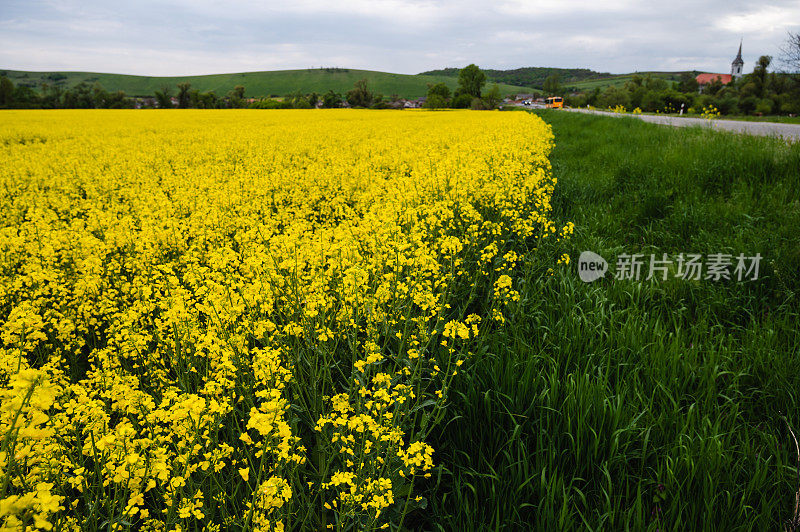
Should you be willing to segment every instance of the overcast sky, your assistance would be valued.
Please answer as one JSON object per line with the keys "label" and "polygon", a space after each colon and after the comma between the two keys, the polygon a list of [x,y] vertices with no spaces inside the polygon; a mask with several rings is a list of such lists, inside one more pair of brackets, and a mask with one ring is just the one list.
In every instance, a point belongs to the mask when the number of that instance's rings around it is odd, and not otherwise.
{"label": "overcast sky", "polygon": [[764,54],[778,56],[788,31],[800,32],[800,0],[752,1],[728,0],[500,0],[282,0],[278,2],[235,0],[150,0],[123,2],[107,0],[0,0],[0,68],[26,70],[74,70],[152,75],[184,75],[333,66],[404,73],[414,73],[444,67],[461,67],[473,61],[482,67],[506,69],[527,66],[584,67],[618,74],[641,70],[700,70],[727,73],[742,38],[745,72],[750,72],[757,57]]}

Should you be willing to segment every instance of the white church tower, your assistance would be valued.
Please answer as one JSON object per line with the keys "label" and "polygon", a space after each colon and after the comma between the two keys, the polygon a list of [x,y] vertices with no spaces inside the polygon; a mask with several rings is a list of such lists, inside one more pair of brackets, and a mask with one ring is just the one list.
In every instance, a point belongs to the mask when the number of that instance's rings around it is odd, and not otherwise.
{"label": "white church tower", "polygon": [[741,52],[742,48],[742,44],[740,41],[740,46],[736,57],[733,61],[731,65],[731,75],[734,80],[738,79],[742,77],[742,71],[744,63],[742,59]]}

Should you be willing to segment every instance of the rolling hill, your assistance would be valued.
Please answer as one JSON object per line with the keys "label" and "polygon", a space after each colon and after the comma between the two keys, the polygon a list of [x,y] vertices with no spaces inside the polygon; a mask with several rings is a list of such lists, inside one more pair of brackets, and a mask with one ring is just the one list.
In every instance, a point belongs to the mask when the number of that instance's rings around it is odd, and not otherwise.
{"label": "rolling hill", "polygon": [[[5,75],[16,85],[25,85],[39,89],[43,83],[70,88],[82,82],[92,85],[97,82],[108,91],[121,90],[131,96],[150,96],[165,86],[171,87],[174,94],[178,83],[187,82],[200,91],[214,91],[221,97],[238,85],[245,86],[245,97],[283,96],[297,91],[322,93],[331,90],[344,94],[360,79],[367,79],[371,90],[387,96],[394,94],[407,98],[416,98],[426,95],[428,84],[444,82],[452,89],[457,88],[457,77],[446,75],[411,75],[352,69],[322,69],[247,72],[239,73],[169,77],[155,77],[119,74],[69,71],[59,72],[43,72],[0,70],[0,75]],[[503,83],[499,85],[503,94],[532,91],[530,87]]]}

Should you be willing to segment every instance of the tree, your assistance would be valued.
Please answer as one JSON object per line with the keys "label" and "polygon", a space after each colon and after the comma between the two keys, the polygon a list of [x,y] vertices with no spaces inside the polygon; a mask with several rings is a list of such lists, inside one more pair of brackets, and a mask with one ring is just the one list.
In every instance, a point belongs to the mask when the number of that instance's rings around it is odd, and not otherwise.
{"label": "tree", "polygon": [[484,99],[488,108],[493,109],[497,108],[502,100],[502,98],[499,86],[495,82],[490,91],[486,95]]}
{"label": "tree", "polygon": [[703,90],[704,94],[714,95],[721,91],[725,85],[724,86],[719,77],[715,77],[708,83],[704,85]]}
{"label": "tree", "polygon": [[751,76],[751,80],[755,83],[758,96],[762,98],[765,96],[769,85],[768,68],[771,63],[772,58],[769,56],[761,56],[758,60]]}
{"label": "tree", "polygon": [[459,72],[458,82],[459,86],[457,93],[470,95],[474,98],[480,98],[482,89],[486,82],[486,75],[476,64],[470,64]]}
{"label": "tree", "polygon": [[447,102],[441,95],[437,94],[428,95],[423,106],[427,109],[433,109],[431,110],[439,109],[447,107]]}
{"label": "tree", "polygon": [[800,73],[800,33],[793,34],[789,31],[787,41],[781,49],[781,61],[791,73]]}
{"label": "tree", "polygon": [[685,93],[694,93],[698,91],[699,86],[695,76],[688,72],[684,72],[681,76],[678,85],[678,91]]}
{"label": "tree", "polygon": [[14,91],[12,99],[15,107],[24,108],[32,108],[37,106],[38,102],[38,96],[36,92],[32,87],[24,85],[17,85]]}
{"label": "tree", "polygon": [[547,95],[551,96],[559,94],[561,90],[560,83],[560,77],[558,73],[553,73],[545,79],[543,86],[543,90]]}
{"label": "tree", "polygon": [[220,104],[215,92],[211,90],[210,92],[202,93],[199,96],[203,108],[210,109],[219,108]]}
{"label": "tree", "polygon": [[190,107],[191,95],[191,84],[188,82],[177,83],[178,93],[177,97],[178,101],[177,107],[183,109]]}
{"label": "tree", "polygon": [[362,79],[355,82],[354,88],[347,93],[347,100],[350,105],[354,107],[370,107],[373,102],[373,96],[368,87],[368,83],[366,79]]}
{"label": "tree", "polygon": [[295,98],[292,102],[293,108],[298,109],[311,109],[312,106],[309,100],[306,96],[302,96]]}
{"label": "tree", "polygon": [[155,91],[155,95],[158,107],[163,109],[168,108],[172,108],[171,95],[171,88],[168,86],[162,86],[161,91]]}
{"label": "tree", "polygon": [[104,108],[108,107],[108,101],[110,96],[108,92],[98,83],[100,82],[95,82],[92,89],[92,96],[95,108]]}
{"label": "tree", "polygon": [[126,97],[126,95],[124,91],[119,90],[113,93],[106,93],[105,106],[110,109],[116,109],[129,108],[133,105]]}
{"label": "tree", "polygon": [[645,78],[643,83],[645,87],[649,90],[660,91],[665,91],[668,87],[667,81],[661,78],[656,77],[654,78],[651,74],[647,74]]}
{"label": "tree", "polygon": [[80,82],[71,89],[65,91],[63,98],[64,103],[64,107],[68,108],[89,109],[95,107],[95,101],[92,88],[86,82]]}
{"label": "tree", "polygon": [[451,98],[451,90],[445,83],[441,82],[434,84],[428,84],[427,98],[429,99],[433,96],[440,96],[445,102]]}
{"label": "tree", "polygon": [[451,94],[449,87],[444,82],[433,84],[428,84],[428,89],[425,102],[424,107],[430,109],[438,109],[447,107]]}
{"label": "tree", "polygon": [[64,92],[64,88],[60,85],[55,84],[51,85],[44,82],[41,87],[41,95],[40,99],[42,108],[58,108],[62,107],[62,100]]}
{"label": "tree", "polygon": [[452,108],[461,109],[465,109],[470,108],[472,101],[473,97],[468,94],[458,94],[452,98],[451,104]]}
{"label": "tree", "polygon": [[649,112],[653,112],[661,110],[665,107],[665,102],[661,93],[654,91],[646,91],[641,100],[638,106],[645,111]]}
{"label": "tree", "polygon": [[332,90],[330,90],[322,96],[322,106],[325,108],[336,108],[341,106],[342,96]]}
{"label": "tree", "polygon": [[622,106],[626,108],[630,107],[630,98],[628,92],[624,90],[624,88],[611,85],[607,87],[598,98],[598,106],[606,108],[614,108],[618,106]]}
{"label": "tree", "polygon": [[242,107],[244,98],[245,91],[245,87],[241,85],[236,85],[232,91],[229,91],[227,96],[231,107]]}
{"label": "tree", "polygon": [[382,93],[373,93],[372,98],[372,103],[370,107],[373,109],[385,109],[390,107],[385,101],[384,103],[384,98]]}
{"label": "tree", "polygon": [[13,82],[5,76],[1,76],[0,79],[0,106],[6,107],[11,106],[14,102],[14,92],[15,88]]}

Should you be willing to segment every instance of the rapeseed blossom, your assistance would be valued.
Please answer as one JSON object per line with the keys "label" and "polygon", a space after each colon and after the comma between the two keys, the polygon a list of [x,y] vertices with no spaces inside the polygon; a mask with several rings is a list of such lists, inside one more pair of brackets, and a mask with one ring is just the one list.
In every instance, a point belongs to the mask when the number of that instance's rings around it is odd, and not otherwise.
{"label": "rapeseed blossom", "polygon": [[542,120],[524,113],[233,110],[229,111],[4,111],[0,131],[0,327],[0,530],[134,528],[145,530],[225,529],[274,530],[334,527],[372,530],[401,522],[416,496],[414,479],[431,475],[437,453],[424,439],[442,418],[449,385],[480,340],[484,328],[502,326],[504,310],[520,299],[516,271],[522,258],[509,243],[524,243],[533,250],[545,239],[565,239],[573,226],[555,227],[549,202],[555,185],[547,159],[554,137]]}

